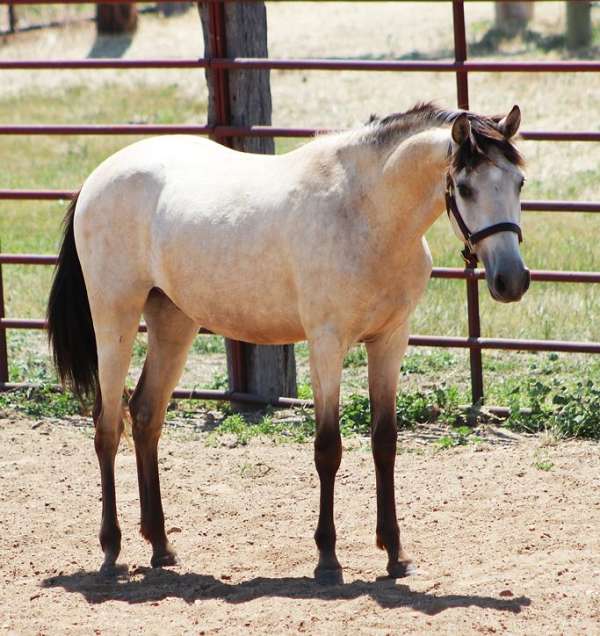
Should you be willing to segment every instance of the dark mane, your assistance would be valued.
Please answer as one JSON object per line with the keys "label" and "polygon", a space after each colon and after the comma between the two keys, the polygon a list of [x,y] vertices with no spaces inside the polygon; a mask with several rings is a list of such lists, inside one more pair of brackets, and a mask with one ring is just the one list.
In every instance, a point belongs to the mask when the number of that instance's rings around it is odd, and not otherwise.
{"label": "dark mane", "polygon": [[[392,114],[382,118],[372,115],[367,124],[365,140],[378,145],[383,145],[393,142],[397,142],[406,137],[432,127],[451,124],[465,111],[442,109],[431,103],[419,103],[408,111]],[[452,167],[455,172],[465,168],[474,169],[483,161],[489,159],[490,151],[494,148],[513,164],[522,166],[523,160],[518,150],[502,133],[498,127],[499,117],[489,117],[466,111],[471,125],[472,137],[469,143],[464,144],[452,155]]]}

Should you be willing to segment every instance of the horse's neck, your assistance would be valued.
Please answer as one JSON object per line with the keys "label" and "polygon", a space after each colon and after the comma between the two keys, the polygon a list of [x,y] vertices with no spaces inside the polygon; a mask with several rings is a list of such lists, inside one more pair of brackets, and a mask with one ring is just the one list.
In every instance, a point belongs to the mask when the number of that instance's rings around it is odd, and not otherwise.
{"label": "horse's neck", "polygon": [[449,129],[433,128],[416,134],[403,140],[394,147],[381,150],[382,164],[380,168],[380,178],[375,180],[371,191],[381,223],[386,224],[391,235],[412,240],[420,239],[442,212],[444,208],[444,197],[445,179],[448,163],[448,152],[450,141]]}

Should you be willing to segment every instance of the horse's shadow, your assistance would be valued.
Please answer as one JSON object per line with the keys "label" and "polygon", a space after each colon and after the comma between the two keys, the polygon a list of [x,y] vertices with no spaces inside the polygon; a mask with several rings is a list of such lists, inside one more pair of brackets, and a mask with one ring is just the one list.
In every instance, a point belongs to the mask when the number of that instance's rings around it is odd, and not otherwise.
{"label": "horse's shadow", "polygon": [[398,584],[393,579],[381,578],[372,581],[356,580],[346,584],[327,586],[318,585],[313,579],[305,577],[285,577],[279,578],[259,577],[240,583],[226,583],[212,576],[193,573],[180,573],[170,570],[153,570],[149,568],[138,568],[134,574],[142,574],[142,578],[105,579],[94,572],[82,571],[47,578],[40,584],[46,588],[63,588],[67,591],[83,594],[88,603],[101,603],[112,599],[132,603],[157,602],[169,597],[180,598],[189,604],[198,600],[221,599],[232,604],[238,604],[264,597],[277,597],[293,599],[350,600],[363,596],[370,596],[383,608],[410,608],[428,615],[434,615],[451,608],[471,607],[516,613],[532,603],[526,596],[506,598],[463,594],[439,595],[433,593],[412,591],[408,585]]}

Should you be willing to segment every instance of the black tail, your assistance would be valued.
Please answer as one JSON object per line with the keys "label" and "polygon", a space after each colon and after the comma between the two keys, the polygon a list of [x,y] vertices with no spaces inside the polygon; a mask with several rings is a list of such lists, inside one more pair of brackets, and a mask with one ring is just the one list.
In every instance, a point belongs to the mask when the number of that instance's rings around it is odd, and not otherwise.
{"label": "black tail", "polygon": [[54,276],[47,309],[48,335],[52,347],[54,363],[62,383],[69,386],[79,398],[93,397],[98,387],[98,366],[96,340],[86,288],[74,238],[74,215],[78,194],[70,204],[64,220],[64,235]]}

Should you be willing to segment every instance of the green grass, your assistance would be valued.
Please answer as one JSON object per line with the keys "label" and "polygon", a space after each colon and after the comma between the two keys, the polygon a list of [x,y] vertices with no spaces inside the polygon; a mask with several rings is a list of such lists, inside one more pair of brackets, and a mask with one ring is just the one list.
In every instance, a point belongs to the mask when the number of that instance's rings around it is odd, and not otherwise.
{"label": "green grass", "polygon": [[[558,435],[598,437],[594,410],[597,406],[596,386],[600,383],[600,361],[591,356],[562,356],[552,359],[546,355],[484,352],[487,403],[510,405],[516,410],[508,425],[524,430],[554,430]],[[87,88],[83,86],[41,94],[35,91],[0,100],[0,121],[11,123],[139,122],[158,123],[203,122],[206,106],[181,97],[176,85],[156,86],[136,84],[129,87]],[[591,318],[600,315],[600,296],[593,285],[536,283],[520,304],[504,306],[490,300],[484,284],[480,285],[482,330],[485,336],[600,340],[600,322]],[[1,188],[76,188],[103,159],[136,139],[132,137],[14,137],[4,137],[0,153],[2,165]],[[401,425],[438,419],[450,423],[457,419],[456,404],[468,402],[469,383],[467,355],[464,351],[411,351],[403,365],[398,410]],[[600,215],[530,213],[525,215],[523,254],[530,267],[544,269],[600,270],[600,250],[596,247],[600,229]],[[56,253],[66,202],[14,202],[0,202],[0,234],[3,252]],[[587,154],[590,145],[574,144],[554,172],[540,170],[529,175],[523,198],[599,199],[600,165],[580,164],[573,158]],[[462,335],[467,334],[464,282],[433,280],[413,319],[412,333]],[[3,271],[8,317],[38,318],[44,314],[51,273],[50,267],[5,266]],[[9,336],[11,381],[54,382],[43,335],[11,330]],[[366,393],[366,353],[363,345],[353,348],[345,359],[343,427],[346,432],[365,434],[368,428],[368,407],[364,401]],[[459,245],[443,215],[427,234],[436,266],[460,266]],[[196,339],[193,356],[224,355],[223,339],[210,336]],[[289,151],[305,140],[281,139],[276,141],[277,152]],[[134,362],[141,365],[146,350],[143,337],[135,343]],[[544,150],[524,143],[535,165]],[[299,396],[313,398],[307,381],[299,383]],[[298,360],[306,362],[307,346],[296,345]],[[215,376],[211,385],[221,389],[225,382],[222,373]],[[525,380],[530,374],[541,380],[544,389]],[[20,409],[31,408],[23,404],[29,395],[15,400]],[[522,411],[534,404],[531,416]],[[552,368],[550,383],[546,370]]]}
{"label": "green grass", "polygon": [[[206,115],[206,105],[179,99],[176,85],[158,87],[135,84],[127,88],[120,86],[100,90],[78,87],[41,94],[33,90],[15,97],[0,99],[0,121],[13,124],[88,123],[171,123],[204,122]],[[136,141],[139,137],[79,136],[3,136],[0,154],[2,188],[76,189],[99,163],[122,147]],[[66,209],[66,202],[2,201],[0,205],[0,236],[2,252],[56,253],[60,235],[60,225]],[[7,315],[31,318],[43,316],[51,277],[51,268],[38,266],[12,266],[4,268]]]}

